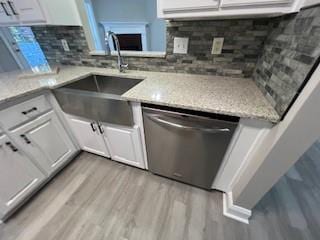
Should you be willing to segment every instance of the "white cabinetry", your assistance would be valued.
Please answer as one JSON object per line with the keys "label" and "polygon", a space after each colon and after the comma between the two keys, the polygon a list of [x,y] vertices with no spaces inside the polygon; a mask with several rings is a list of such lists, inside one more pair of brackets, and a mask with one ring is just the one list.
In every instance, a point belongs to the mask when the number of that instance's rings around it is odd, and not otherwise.
{"label": "white cabinetry", "polygon": [[7,0],[8,4],[10,5],[10,9],[13,15],[14,15],[18,18],[20,22],[26,22],[24,23],[33,22],[45,22],[46,20],[42,7],[40,4],[40,0]]}
{"label": "white cabinetry", "polygon": [[4,128],[0,130],[0,219],[5,218],[19,206],[23,200],[29,196],[43,183],[49,180],[51,176],[64,166],[78,151],[56,114],[46,95],[41,96],[10,106],[0,106],[6,108],[0,111],[0,125]]}
{"label": "white cabinetry", "polygon": [[217,0],[200,0],[196,1],[192,0],[174,0],[176,1],[168,0],[160,0],[162,1],[158,1],[159,6],[164,14],[175,13],[179,13],[188,12],[192,13],[193,12],[201,11],[206,10],[204,11],[211,10],[209,9],[214,10],[218,8],[219,6],[219,1]]}
{"label": "white cabinetry", "polygon": [[198,1],[186,0],[187,1],[179,0],[175,1],[165,0],[157,0],[158,16],[160,18],[171,19],[210,18],[244,17],[257,16],[276,16],[293,12],[299,11],[305,0],[223,0],[219,1],[213,0],[202,0]]}
{"label": "white cabinetry", "polygon": [[141,168],[145,168],[143,159],[143,152],[141,138],[139,129],[138,125],[131,128],[103,124],[104,133],[104,137],[109,147],[112,159],[127,164]]}
{"label": "white cabinetry", "polygon": [[66,114],[66,117],[70,126],[80,145],[82,150],[113,159],[113,160],[144,169],[146,168],[143,151],[143,145],[140,126],[136,125],[132,127],[129,127],[97,122],[99,121],[90,120],[80,117]]}
{"label": "white cabinetry", "polygon": [[13,25],[35,25],[40,24],[63,25],[82,25],[75,1],[75,0],[11,0],[0,0],[0,25],[8,26]]}
{"label": "white cabinetry", "polygon": [[[0,212],[3,214],[7,212],[16,206],[26,197],[34,190],[38,187],[45,178],[45,176],[32,162],[5,134],[0,137]],[[2,217],[0,213],[0,218]]]}
{"label": "white cabinetry", "polygon": [[294,1],[292,0],[222,0],[221,5],[221,7],[251,7],[273,5],[273,6],[278,5],[286,4],[290,4]]}
{"label": "white cabinetry", "polygon": [[0,3],[0,23],[3,24],[13,24],[18,23],[18,19],[16,17],[11,11],[10,9],[7,1],[3,1],[1,0]]}
{"label": "white cabinetry", "polygon": [[11,132],[16,140],[23,148],[26,152],[30,154],[45,171],[50,175],[70,158],[74,153],[76,149],[54,112],[50,111],[50,112],[45,114],[38,118],[16,129]]}
{"label": "white cabinetry", "polygon": [[67,115],[67,118],[70,125],[74,134],[75,135],[82,150],[106,157],[110,157],[110,153],[109,152],[102,136],[99,130],[98,123],[92,120],[89,120],[75,116]]}

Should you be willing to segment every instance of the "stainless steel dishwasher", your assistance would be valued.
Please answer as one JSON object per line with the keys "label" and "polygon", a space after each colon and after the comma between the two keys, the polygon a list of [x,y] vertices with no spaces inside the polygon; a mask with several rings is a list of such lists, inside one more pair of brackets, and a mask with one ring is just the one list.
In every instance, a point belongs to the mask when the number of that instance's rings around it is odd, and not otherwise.
{"label": "stainless steel dishwasher", "polygon": [[143,106],[143,115],[149,170],[154,173],[160,175],[193,185],[206,189],[210,189],[238,123],[239,119],[231,117],[221,117],[209,115],[210,116],[200,116],[194,112],[165,108],[160,109],[148,106]]}

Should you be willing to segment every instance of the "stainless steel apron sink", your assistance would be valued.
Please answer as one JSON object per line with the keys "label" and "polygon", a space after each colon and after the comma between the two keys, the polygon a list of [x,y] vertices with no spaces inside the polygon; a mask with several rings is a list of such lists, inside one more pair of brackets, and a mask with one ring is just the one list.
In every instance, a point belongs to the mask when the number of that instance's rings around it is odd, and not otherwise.
{"label": "stainless steel apron sink", "polygon": [[53,92],[63,111],[66,113],[108,123],[121,125],[132,126],[133,124],[133,115],[131,106],[129,102],[120,96],[142,81],[144,79],[139,79],[119,77],[112,76],[92,75],[57,89],[53,90]]}

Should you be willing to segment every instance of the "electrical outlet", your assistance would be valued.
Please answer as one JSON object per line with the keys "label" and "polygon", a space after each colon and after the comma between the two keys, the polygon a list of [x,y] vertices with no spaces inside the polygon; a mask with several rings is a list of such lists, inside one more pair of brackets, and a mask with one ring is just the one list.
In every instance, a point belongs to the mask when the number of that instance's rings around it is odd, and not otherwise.
{"label": "electrical outlet", "polygon": [[64,51],[68,51],[66,52],[70,51],[70,49],[66,40],[65,39],[61,39],[61,41]]}
{"label": "electrical outlet", "polygon": [[224,42],[224,38],[214,38],[212,46],[212,52],[210,52],[214,55],[218,55],[222,53],[223,44]]}
{"label": "electrical outlet", "polygon": [[188,48],[189,38],[187,38],[175,37],[174,40],[174,48],[173,53],[180,54],[187,54],[188,52]]}

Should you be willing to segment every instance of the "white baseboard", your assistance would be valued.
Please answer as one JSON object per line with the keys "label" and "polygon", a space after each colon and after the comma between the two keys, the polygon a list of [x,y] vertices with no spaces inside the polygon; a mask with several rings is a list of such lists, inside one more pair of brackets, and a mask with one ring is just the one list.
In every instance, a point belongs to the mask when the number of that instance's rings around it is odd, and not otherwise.
{"label": "white baseboard", "polygon": [[224,193],[223,196],[223,213],[225,216],[244,223],[249,224],[249,219],[251,216],[251,211],[247,209],[243,208],[239,206],[234,205],[233,201],[232,192],[228,192],[230,193]]}

